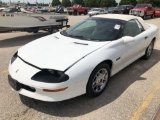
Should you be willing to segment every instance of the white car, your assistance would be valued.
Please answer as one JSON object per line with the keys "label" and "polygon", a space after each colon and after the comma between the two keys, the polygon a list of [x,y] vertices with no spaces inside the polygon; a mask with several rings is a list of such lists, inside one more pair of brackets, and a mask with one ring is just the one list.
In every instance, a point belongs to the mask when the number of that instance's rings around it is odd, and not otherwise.
{"label": "white car", "polygon": [[60,101],[72,98],[86,93],[88,95],[92,97],[100,95],[105,89],[107,85],[109,78],[136,60],[141,57],[147,59],[151,56],[155,42],[158,40],[158,27],[154,25],[144,23],[144,21],[139,17],[127,15],[113,14],[108,14],[104,15],[99,15],[91,17],[68,29],[48,36],[43,37],[32,42],[22,47],[15,53],[10,62],[9,67],[9,82],[12,88],[20,94],[36,99],[44,101]]}
{"label": "white car", "polygon": [[95,8],[91,9],[88,13],[88,14],[90,17],[94,15],[105,14],[107,14],[107,11],[103,10],[105,9],[99,8]]}

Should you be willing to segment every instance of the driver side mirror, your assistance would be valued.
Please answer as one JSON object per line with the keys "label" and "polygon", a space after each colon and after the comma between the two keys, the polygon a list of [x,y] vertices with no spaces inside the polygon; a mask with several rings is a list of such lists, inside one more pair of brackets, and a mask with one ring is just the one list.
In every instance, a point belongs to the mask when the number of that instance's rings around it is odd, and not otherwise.
{"label": "driver side mirror", "polygon": [[128,43],[133,42],[135,41],[134,37],[129,36],[126,36],[122,37],[124,43]]}

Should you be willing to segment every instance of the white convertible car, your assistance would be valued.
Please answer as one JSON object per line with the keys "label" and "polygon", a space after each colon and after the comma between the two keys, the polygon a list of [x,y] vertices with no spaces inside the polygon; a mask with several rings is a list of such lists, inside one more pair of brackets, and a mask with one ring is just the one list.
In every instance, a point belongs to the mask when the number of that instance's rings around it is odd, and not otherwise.
{"label": "white convertible car", "polygon": [[23,95],[32,98],[44,101],[60,101],[72,98],[86,93],[89,96],[94,97],[100,95],[105,89],[107,85],[109,78],[121,70],[125,67],[141,57],[147,59],[151,56],[153,49],[155,43],[158,38],[159,29],[155,25],[147,24],[139,17],[127,15],[111,14],[104,15],[98,15],[84,20],[78,24],[66,30],[47,36],[43,37],[32,42],[24,46],[17,51],[12,58],[9,65],[9,83],[14,90]]}

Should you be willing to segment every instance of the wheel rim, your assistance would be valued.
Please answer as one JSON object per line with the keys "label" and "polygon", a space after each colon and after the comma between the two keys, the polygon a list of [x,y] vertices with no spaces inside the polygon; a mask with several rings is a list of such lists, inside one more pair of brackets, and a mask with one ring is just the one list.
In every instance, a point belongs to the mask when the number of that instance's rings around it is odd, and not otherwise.
{"label": "wheel rim", "polygon": [[104,68],[103,68],[99,70],[96,74],[93,81],[92,87],[94,92],[98,93],[102,91],[105,87],[107,83],[108,79],[108,71]]}
{"label": "wheel rim", "polygon": [[151,43],[148,48],[147,51],[147,56],[150,56],[153,50],[153,43]]}

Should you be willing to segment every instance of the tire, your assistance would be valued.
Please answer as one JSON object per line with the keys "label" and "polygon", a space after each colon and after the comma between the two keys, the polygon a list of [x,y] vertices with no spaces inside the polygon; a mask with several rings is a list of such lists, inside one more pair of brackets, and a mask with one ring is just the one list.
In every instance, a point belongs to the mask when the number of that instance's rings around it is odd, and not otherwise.
{"label": "tire", "polygon": [[107,85],[108,81],[110,77],[110,68],[108,64],[103,63],[99,65],[92,71],[92,72],[90,76],[88,81],[86,90],[86,94],[91,97],[95,97],[101,95],[105,89]]}
{"label": "tire", "polygon": [[38,33],[39,32],[39,28],[35,28],[33,31],[33,33]]}
{"label": "tire", "polygon": [[77,14],[81,15],[83,13],[80,12]]}
{"label": "tire", "polygon": [[72,15],[72,12],[67,13],[70,15]]}
{"label": "tire", "polygon": [[90,15],[89,13],[89,17],[92,17],[91,13]]}
{"label": "tire", "polygon": [[146,18],[146,12],[143,17],[143,20],[147,19]]}
{"label": "tire", "polygon": [[151,16],[151,18],[154,18],[155,16],[154,12]]}
{"label": "tire", "polygon": [[74,11],[74,15],[77,15],[77,11]]}
{"label": "tire", "polygon": [[84,11],[84,15],[87,15],[87,11]]}
{"label": "tire", "polygon": [[152,54],[154,46],[154,41],[152,41],[147,48],[145,52],[145,54],[142,58],[146,60],[149,59]]}

